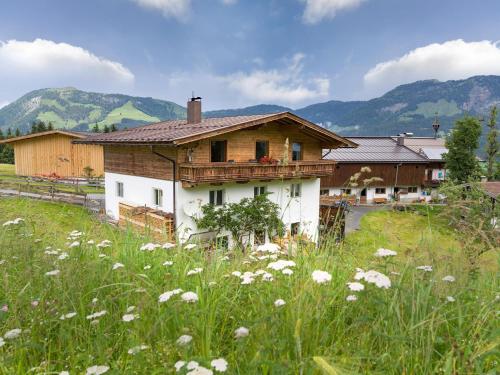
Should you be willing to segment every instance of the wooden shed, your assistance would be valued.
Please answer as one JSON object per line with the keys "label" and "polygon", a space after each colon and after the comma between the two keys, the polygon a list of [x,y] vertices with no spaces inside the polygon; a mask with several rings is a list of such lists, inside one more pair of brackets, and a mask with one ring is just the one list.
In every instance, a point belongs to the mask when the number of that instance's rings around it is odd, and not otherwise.
{"label": "wooden shed", "polygon": [[37,133],[6,139],[0,142],[10,144],[14,147],[15,163],[15,170],[17,175],[26,176],[47,176],[54,175],[66,178],[73,177],[85,177],[84,169],[88,166],[92,168],[95,176],[100,176],[104,174],[103,148],[99,145],[79,144],[73,144],[73,140],[86,138],[88,134],[63,130],[53,130],[44,132]]}

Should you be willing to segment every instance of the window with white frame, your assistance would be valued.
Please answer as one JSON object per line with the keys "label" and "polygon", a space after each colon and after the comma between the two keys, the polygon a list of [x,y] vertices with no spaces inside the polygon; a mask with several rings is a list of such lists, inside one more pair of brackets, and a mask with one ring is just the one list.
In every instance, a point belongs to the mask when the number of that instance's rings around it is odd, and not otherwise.
{"label": "window with white frame", "polygon": [[209,191],[209,202],[210,204],[215,206],[219,206],[223,205],[224,201],[224,190],[220,189],[222,190],[213,190]]}
{"label": "window with white frame", "polygon": [[417,193],[418,191],[418,187],[416,186],[411,186],[409,187],[408,188],[408,193]]}
{"label": "window with white frame", "polygon": [[300,197],[301,195],[301,184],[292,184],[291,187],[290,192],[290,196],[293,197]]}
{"label": "window with white frame", "polygon": [[163,191],[162,189],[154,188],[153,191],[153,204],[156,206],[163,206]]}
{"label": "window with white frame", "polygon": [[378,187],[380,188],[375,188],[375,194],[386,194],[386,188],[382,187]]}
{"label": "window with white frame", "polygon": [[266,186],[255,186],[254,189],[254,197],[256,197],[260,195],[264,195],[266,192]]}
{"label": "window with white frame", "polygon": [[343,188],[339,191],[341,191],[341,194],[346,195],[351,195],[352,190],[349,188]]}
{"label": "window with white frame", "polygon": [[116,182],[116,196],[119,197],[124,197],[124,193],[123,182]]}
{"label": "window with white frame", "polygon": [[320,195],[324,196],[328,196],[329,194],[329,189],[321,189],[320,191]]}

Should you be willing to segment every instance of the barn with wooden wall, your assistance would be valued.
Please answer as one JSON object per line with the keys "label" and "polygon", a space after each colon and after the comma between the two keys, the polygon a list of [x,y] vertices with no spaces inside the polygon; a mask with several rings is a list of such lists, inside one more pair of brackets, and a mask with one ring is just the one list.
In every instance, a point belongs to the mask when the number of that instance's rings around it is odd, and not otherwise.
{"label": "barn with wooden wall", "polygon": [[44,132],[6,139],[1,143],[7,143],[12,145],[14,149],[16,174],[23,176],[44,176],[55,175],[66,178],[71,177],[85,177],[84,169],[88,166],[92,168],[95,176],[102,176],[104,172],[103,148],[99,145],[73,144],[72,142],[77,139],[82,139],[88,136],[84,133],[57,130]]}

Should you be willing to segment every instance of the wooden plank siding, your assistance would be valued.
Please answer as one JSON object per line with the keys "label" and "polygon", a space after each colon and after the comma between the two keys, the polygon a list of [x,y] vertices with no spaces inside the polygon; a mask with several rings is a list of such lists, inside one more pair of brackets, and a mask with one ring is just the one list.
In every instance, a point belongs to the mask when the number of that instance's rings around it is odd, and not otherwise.
{"label": "wooden plank siding", "polygon": [[[376,182],[371,185],[374,186],[420,186],[424,183],[425,177],[426,163],[405,163],[397,168],[397,163],[380,163],[376,164],[364,163],[338,163],[334,173],[327,177],[321,177],[321,188],[344,187],[348,185],[349,179],[363,167],[369,167],[372,173],[363,173],[360,178],[360,182],[364,179],[374,177],[382,178],[384,182]],[[397,185],[396,182],[396,172],[397,174]]]}
{"label": "wooden plank siding", "polygon": [[[146,146],[105,146],[104,151],[104,170],[107,172],[130,175],[159,179],[168,180],[173,180],[173,170],[171,162],[153,153],[150,147]],[[154,151],[175,160],[177,157],[177,150],[172,147],[155,146]]]}
{"label": "wooden plank siding", "polygon": [[72,144],[74,138],[70,136],[59,134],[52,134],[44,136],[35,137],[11,143],[14,148],[16,174],[24,176],[38,176],[55,174],[62,177],[83,177],[84,173],[83,169],[87,166],[92,167],[96,176],[103,175],[104,171],[103,148],[99,145],[90,145]]}

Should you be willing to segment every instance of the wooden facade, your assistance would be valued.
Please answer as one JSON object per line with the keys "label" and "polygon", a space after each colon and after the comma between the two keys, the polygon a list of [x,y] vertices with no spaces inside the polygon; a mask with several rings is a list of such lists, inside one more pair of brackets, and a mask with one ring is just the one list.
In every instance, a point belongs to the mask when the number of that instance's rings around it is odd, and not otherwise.
{"label": "wooden facade", "polygon": [[84,168],[88,166],[92,168],[95,176],[102,176],[104,173],[104,166],[103,149],[101,145],[72,144],[73,140],[79,138],[71,133],[52,131],[53,132],[41,133],[5,140],[12,145],[14,149],[16,174],[23,176],[44,176],[55,175],[66,178],[73,177],[85,177]]}
{"label": "wooden facade", "polygon": [[[303,177],[317,177],[330,175],[334,172],[335,162],[330,160],[321,160],[322,152],[322,141],[301,131],[299,126],[273,123],[267,124],[250,129],[245,129],[207,138],[177,146],[153,146],[127,145],[121,146],[105,145],[105,161],[104,170],[108,172],[168,180],[173,180],[173,163],[169,160],[174,160],[177,167],[175,178],[186,183],[185,187],[193,186],[197,184],[237,181],[247,181],[251,179],[269,179]],[[226,141],[225,162],[211,162],[211,141]],[[271,160],[268,165],[256,161],[256,144],[259,140],[267,143],[268,151],[268,156]],[[301,161],[292,160],[292,143],[301,143]],[[288,153],[286,144],[288,138]]]}
{"label": "wooden facade", "polygon": [[424,163],[369,163],[338,163],[333,174],[329,176],[321,178],[321,188],[342,187],[348,187],[350,178],[360,171],[364,167],[370,167],[371,173],[362,173],[359,179],[360,186],[364,179],[375,177],[381,178],[383,181],[370,184],[374,187],[379,186],[420,186],[424,184],[426,179],[426,164]]}

